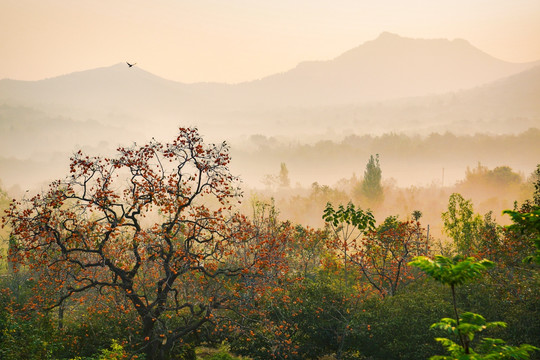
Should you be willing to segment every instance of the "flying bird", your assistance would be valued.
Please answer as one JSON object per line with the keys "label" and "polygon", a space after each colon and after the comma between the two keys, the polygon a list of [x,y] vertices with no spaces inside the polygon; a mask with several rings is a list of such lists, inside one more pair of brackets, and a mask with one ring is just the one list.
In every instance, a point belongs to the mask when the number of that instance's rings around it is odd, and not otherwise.
{"label": "flying bird", "polygon": [[135,63],[131,64],[128,62],[126,62],[127,64],[130,68],[134,66],[135,65],[137,64]]}

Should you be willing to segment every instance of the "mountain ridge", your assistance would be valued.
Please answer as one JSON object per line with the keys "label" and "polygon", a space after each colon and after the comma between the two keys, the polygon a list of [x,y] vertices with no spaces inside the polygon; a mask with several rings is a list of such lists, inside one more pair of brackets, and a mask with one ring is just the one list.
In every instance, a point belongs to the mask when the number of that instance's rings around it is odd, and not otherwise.
{"label": "mountain ridge", "polygon": [[0,103],[52,109],[70,108],[69,116],[80,116],[71,110],[78,109],[87,117],[120,112],[138,116],[153,116],[170,119],[178,116],[196,119],[212,114],[282,108],[303,108],[323,106],[340,106],[344,104],[369,102],[446,93],[479,86],[520,72],[532,67],[540,62],[522,63],[510,63],[494,58],[461,39],[412,39],[385,32],[375,38],[345,52],[330,60],[303,62],[288,71],[247,82],[235,84],[211,83],[184,83],[157,76],[137,66],[130,68],[124,63],[82,71],[36,81],[0,80]]}
{"label": "mountain ridge", "polygon": [[297,67],[286,72],[270,76],[251,83],[250,88],[251,94],[259,92],[263,98],[268,91],[264,88],[274,88],[275,98],[283,104],[293,105],[300,103],[304,106],[310,101],[329,105],[357,101],[373,101],[412,96],[418,96],[469,88],[493,81],[530,68],[540,62],[520,63],[512,63],[497,59],[474,47],[464,40],[428,39],[412,39],[389,33],[383,33],[377,39],[366,42],[342,54],[331,60],[300,63]]}
{"label": "mountain ridge", "polygon": [[[312,144],[322,141],[341,141],[350,135],[397,133],[422,135],[450,132],[460,135],[483,133],[512,135],[530,128],[540,129],[540,64],[530,63],[510,69],[511,74],[464,89],[441,91],[434,95],[402,91],[403,96],[382,98],[362,96],[362,90],[372,91],[378,88],[396,87],[407,90],[405,78],[415,76],[410,74],[395,75],[405,71],[402,63],[391,56],[383,62],[380,57],[372,61],[380,68],[360,66],[364,76],[373,76],[375,82],[365,77],[357,88],[358,77],[342,86],[341,78],[330,72],[318,70],[322,62],[312,62],[299,66],[301,75],[309,81],[300,84],[283,81],[299,74],[290,73],[268,79],[238,84],[203,83],[187,84],[162,78],[138,67],[130,68],[124,63],[74,73],[32,82],[5,79],[0,82],[0,170],[4,170],[3,181],[13,184],[17,181],[34,182],[53,175],[74,150],[80,148],[93,154],[102,154],[113,150],[119,145],[129,146],[133,141],[144,142],[150,138],[169,139],[179,126],[197,126],[209,142],[228,140],[235,149],[244,149],[244,157],[252,156],[249,146],[252,136],[286,142]],[[242,160],[243,172],[252,182],[268,173],[268,164],[262,164],[260,159]],[[386,44],[374,41],[376,46],[395,50],[394,41],[410,49],[408,42],[421,48],[432,41],[407,40],[391,35],[384,35]],[[465,40],[433,40],[444,49],[457,48],[470,50],[480,59],[488,59]],[[336,66],[345,54],[323,62],[323,66]],[[277,155],[284,161],[289,155],[285,144]],[[388,65],[398,68],[387,68],[394,75],[385,78],[380,73]],[[325,81],[335,81],[324,92],[319,85]],[[356,49],[360,52],[372,51],[363,44]],[[321,101],[330,94],[340,101]],[[464,165],[474,165],[475,159],[463,159]],[[315,161],[311,171],[319,171]],[[516,157],[514,163],[525,169]],[[501,73],[509,72],[505,64]],[[354,51],[349,59],[359,56]],[[492,64],[502,64],[497,59]]]}
{"label": "mountain ridge", "polygon": [[369,40],[342,53],[328,60],[308,60],[299,62],[295,67],[284,71],[271,74],[255,79],[240,82],[231,84],[213,81],[187,82],[169,79],[165,77],[157,75],[143,69],[138,65],[132,68],[128,68],[124,62],[117,63],[112,65],[80,70],[65,74],[61,74],[54,76],[36,80],[21,80],[9,78],[0,79],[0,81],[6,80],[26,82],[29,83],[39,81],[45,81],[88,72],[92,72],[95,70],[102,70],[124,68],[131,71],[141,71],[150,74],[154,77],[173,82],[187,85],[208,84],[233,85],[238,85],[255,82],[287,73],[305,65],[316,63],[326,63],[345,58],[361,49],[367,48],[375,44],[386,44],[391,43],[396,44],[398,41],[402,43],[427,42],[436,43],[434,42],[453,44],[460,44],[470,48],[472,50],[503,63],[528,66],[540,64],[540,60],[525,62],[510,62],[498,59],[475,47],[468,41],[464,39],[458,38],[450,40],[445,38],[438,38],[432,39],[404,37],[394,33],[384,31],[375,39]]}

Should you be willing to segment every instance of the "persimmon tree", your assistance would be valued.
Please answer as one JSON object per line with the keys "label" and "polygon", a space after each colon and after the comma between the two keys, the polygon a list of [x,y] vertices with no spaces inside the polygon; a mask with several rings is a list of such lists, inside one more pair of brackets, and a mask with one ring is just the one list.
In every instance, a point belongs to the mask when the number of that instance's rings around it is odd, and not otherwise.
{"label": "persimmon tree", "polygon": [[396,294],[400,288],[415,279],[417,275],[407,264],[413,257],[427,254],[429,248],[428,239],[419,222],[415,221],[401,221],[394,217],[388,217],[378,228],[365,234],[361,241],[354,244],[351,253],[351,263],[359,269],[365,278],[378,293],[381,297],[392,296]]}
{"label": "persimmon tree", "polygon": [[79,151],[71,158],[70,175],[64,180],[52,182],[45,193],[14,203],[8,211],[5,220],[12,230],[11,262],[27,267],[36,274],[35,308],[50,309],[60,306],[69,299],[76,298],[83,303],[87,294],[105,298],[121,298],[125,303],[117,305],[135,312],[139,323],[140,341],[136,346],[137,352],[145,353],[147,359],[167,359],[172,349],[188,335],[213,320],[220,310],[231,308],[230,303],[237,298],[238,283],[230,280],[252,272],[258,274],[272,268],[279,259],[271,237],[261,237],[255,226],[244,217],[235,213],[232,207],[241,194],[228,168],[229,148],[227,144],[205,144],[196,128],[180,128],[178,136],[171,143],[161,143],[153,140],[146,144],[118,148],[116,157],[90,157]]}
{"label": "persimmon tree", "polygon": [[370,210],[364,211],[349,203],[347,207],[339,206],[336,210],[328,203],[323,218],[333,233],[335,241],[328,246],[343,254],[346,286],[348,281],[348,270],[363,277],[381,297],[395,295],[400,287],[414,278],[414,273],[406,264],[415,256],[427,254],[428,248],[428,240],[423,229],[418,221],[401,221],[394,217],[389,217],[379,226],[375,227],[375,219]]}
{"label": "persimmon tree", "polygon": [[[285,314],[293,302],[287,291],[298,279],[291,277],[292,246],[296,236],[295,228],[287,221],[282,221],[278,219],[279,212],[272,202],[252,200],[253,213],[251,219],[257,235],[254,240],[250,242],[249,247],[261,242],[266,243],[264,247],[266,254],[254,259],[258,268],[254,271],[243,271],[239,278],[234,280],[234,288],[236,296],[230,304],[235,315],[223,318],[216,330],[218,340],[224,335],[231,344],[233,349],[239,353],[259,356],[263,358],[284,359],[295,352],[291,337],[290,323],[286,321]],[[251,252],[248,248],[237,251],[243,256],[252,257]],[[265,263],[260,262],[259,258],[267,258]]]}

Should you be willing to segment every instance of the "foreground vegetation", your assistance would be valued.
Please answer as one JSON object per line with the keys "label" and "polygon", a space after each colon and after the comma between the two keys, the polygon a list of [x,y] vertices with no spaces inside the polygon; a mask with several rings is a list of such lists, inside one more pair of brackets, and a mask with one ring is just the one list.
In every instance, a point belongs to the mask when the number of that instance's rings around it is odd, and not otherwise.
{"label": "foreground vegetation", "polygon": [[[121,149],[115,158],[93,158],[80,153],[73,156],[69,178],[52,184],[47,193],[10,203],[2,193],[2,206],[7,210],[4,220],[8,249],[3,258],[0,300],[0,359],[237,359],[430,359],[478,359],[539,358],[540,334],[539,240],[540,236],[540,166],[533,177],[534,195],[508,213],[514,225],[502,228],[489,216],[476,215],[471,202],[458,193],[451,194],[441,220],[450,242],[437,242],[422,225],[423,213],[417,209],[404,218],[394,215],[378,219],[375,212],[347,201],[328,203],[318,216],[324,220],[324,227],[310,228],[280,218],[279,210],[272,201],[253,200],[249,217],[236,212],[241,193],[228,169],[228,146],[204,143],[195,129],[180,129],[180,135],[170,144],[155,143]],[[370,157],[363,181],[352,190],[360,203],[375,207],[384,197],[378,157]],[[481,175],[497,179],[513,173],[507,169],[492,171],[479,168],[469,174],[473,180]],[[286,168],[282,167],[281,179],[286,183]]]}

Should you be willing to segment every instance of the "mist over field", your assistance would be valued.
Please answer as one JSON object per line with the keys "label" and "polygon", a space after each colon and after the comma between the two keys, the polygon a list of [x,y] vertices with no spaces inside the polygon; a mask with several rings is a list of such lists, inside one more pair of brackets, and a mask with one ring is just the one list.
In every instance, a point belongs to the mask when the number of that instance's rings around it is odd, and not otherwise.
{"label": "mist over field", "polygon": [[441,183],[444,168],[447,186],[463,178],[465,169],[480,163],[489,166],[508,165],[525,176],[533,170],[539,157],[538,128],[540,121],[540,63],[508,63],[489,56],[463,40],[432,40],[404,38],[394,34],[385,33],[329,61],[301,63],[294,69],[257,80],[233,85],[213,83],[184,84],[160,78],[139,67],[129,68],[123,63],[38,81],[20,81],[5,79],[0,81],[0,123],[2,128],[0,145],[2,180],[5,187],[35,188],[40,183],[64,175],[68,156],[80,147],[92,154],[106,154],[117,147],[154,138],[166,140],[172,137],[179,126],[197,126],[207,141],[229,141],[233,154],[232,169],[241,176],[249,187],[260,188],[262,179],[282,162],[289,164],[293,184],[308,186],[314,182],[331,185],[354,174],[361,176],[365,162],[370,154],[380,154],[385,178],[401,186]]}
{"label": "mist over field", "polygon": [[476,2],[461,0],[430,2],[377,1],[195,1],[67,2],[63,0],[0,0],[0,53],[0,360],[40,359],[253,360],[416,360],[447,352],[450,358],[539,358],[540,257],[540,4],[537,0]]}
{"label": "mist over field", "polygon": [[[386,197],[376,209],[380,218],[391,215],[409,216],[413,210],[423,210],[437,237],[442,235],[440,214],[445,208],[448,196],[464,182],[468,171],[480,167],[490,170],[504,166],[520,176],[519,184],[503,184],[491,188],[479,182],[465,191],[482,212],[493,211],[497,217],[501,211],[528,197],[533,188],[527,183],[540,157],[540,62],[510,63],[492,57],[463,40],[429,39],[412,39],[388,32],[327,61],[305,62],[286,72],[235,85],[214,83],[181,83],[160,78],[138,66],[131,68],[123,63],[37,81],[21,81],[6,79],[0,81],[0,170],[2,186],[14,196],[19,196],[27,190],[37,191],[50,181],[66,176],[70,156],[80,148],[90,156],[113,154],[116,148],[155,139],[168,142],[180,126],[197,126],[207,143],[226,141],[231,145],[231,171],[240,178],[247,197],[245,211],[249,213],[249,197],[275,198],[283,217],[312,226],[323,226],[321,215],[327,201],[346,203],[352,200],[366,207],[374,207],[354,194],[354,189],[362,180],[369,156],[379,154]],[[272,182],[279,174],[281,163],[286,166],[289,178],[287,188]],[[317,193],[318,186],[338,193]]]}

